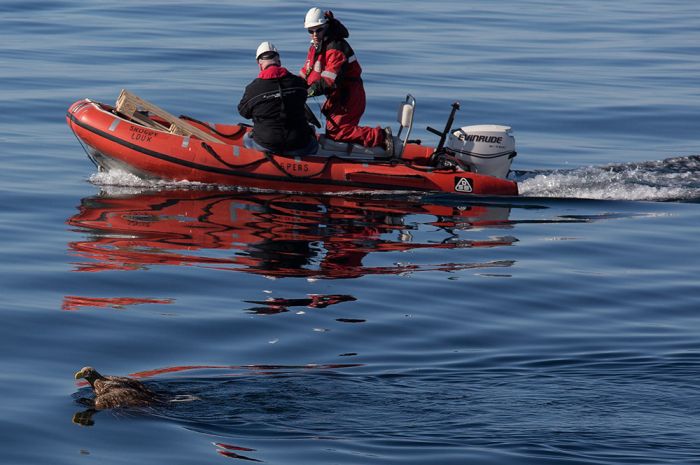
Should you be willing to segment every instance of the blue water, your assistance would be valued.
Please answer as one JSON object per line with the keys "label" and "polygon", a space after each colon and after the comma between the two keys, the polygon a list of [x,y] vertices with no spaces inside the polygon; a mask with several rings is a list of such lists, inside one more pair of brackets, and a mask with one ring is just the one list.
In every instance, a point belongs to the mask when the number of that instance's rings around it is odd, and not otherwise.
{"label": "blue water", "polygon": [[[250,192],[207,186],[153,184],[117,173],[97,174],[63,120],[69,104],[85,97],[112,103],[124,87],[174,113],[217,122],[239,122],[234,108],[256,71],[252,53],[261,40],[272,40],[281,49],[283,63],[296,72],[304,59],[308,38],[301,24],[307,6],[293,2],[5,1],[0,6],[0,142],[2,146],[0,197],[0,310],[0,462],[4,464],[224,463],[237,460],[281,464],[633,464],[700,463],[700,288],[698,279],[700,214],[700,4],[691,1],[569,2],[327,2],[352,31],[350,40],[362,64],[368,97],[365,124],[392,124],[397,104],[409,91],[418,100],[415,135],[431,146],[437,141],[425,126],[442,127],[453,101],[460,101],[459,124],[497,123],[513,126],[519,154],[512,165],[523,196],[516,198],[468,198],[445,195],[379,194],[332,196]],[[150,408],[103,411],[87,418],[79,398],[91,395],[72,375],[85,364],[109,374],[134,375],[173,401]]]}

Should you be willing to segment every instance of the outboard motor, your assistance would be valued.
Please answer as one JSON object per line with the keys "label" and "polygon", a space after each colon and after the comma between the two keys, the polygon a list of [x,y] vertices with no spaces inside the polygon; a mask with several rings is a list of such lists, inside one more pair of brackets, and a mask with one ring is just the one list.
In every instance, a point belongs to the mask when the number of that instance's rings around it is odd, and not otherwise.
{"label": "outboard motor", "polygon": [[457,158],[468,166],[472,170],[478,173],[501,178],[506,178],[509,172],[512,161],[516,155],[515,146],[515,140],[511,132],[511,127],[499,125],[478,125],[466,126],[452,132],[449,136],[445,147],[453,152]]}

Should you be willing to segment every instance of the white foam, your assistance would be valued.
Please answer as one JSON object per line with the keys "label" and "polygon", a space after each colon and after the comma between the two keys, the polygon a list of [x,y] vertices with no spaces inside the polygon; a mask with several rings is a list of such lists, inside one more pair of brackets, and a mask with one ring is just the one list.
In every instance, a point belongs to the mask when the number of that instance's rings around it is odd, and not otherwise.
{"label": "white foam", "polygon": [[131,173],[117,169],[113,169],[108,171],[99,172],[90,176],[89,181],[97,185],[102,186],[132,187],[135,188],[157,188],[180,187],[196,187],[205,186],[205,184],[188,181],[167,181],[141,178]]}
{"label": "white foam", "polygon": [[637,164],[615,165],[600,167],[587,167],[570,170],[558,170],[547,172],[530,172],[520,176],[518,180],[520,194],[524,196],[616,200],[680,200],[700,198],[700,172],[698,172],[698,160],[694,157],[686,157]]}

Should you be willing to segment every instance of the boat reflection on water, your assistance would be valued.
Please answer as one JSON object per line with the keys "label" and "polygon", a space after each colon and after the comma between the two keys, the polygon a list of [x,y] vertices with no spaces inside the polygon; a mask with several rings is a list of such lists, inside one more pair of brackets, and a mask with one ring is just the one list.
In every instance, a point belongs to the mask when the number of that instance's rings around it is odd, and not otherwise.
{"label": "boat reflection on water", "polygon": [[[74,270],[84,272],[143,269],[155,266],[195,266],[275,277],[350,279],[373,274],[391,275],[433,270],[449,271],[512,266],[512,260],[468,261],[471,254],[445,253],[441,250],[510,246],[518,239],[511,237],[510,205],[471,203],[462,198],[439,201],[412,198],[352,196],[316,196],[185,190],[115,194],[101,194],[83,199],[77,213],[67,220],[78,239],[68,244],[71,252],[79,257]],[[361,365],[346,364],[283,366],[261,365],[238,366],[186,365],[175,362],[173,366],[130,374],[145,381],[155,391],[170,394],[170,402],[131,412],[135,415],[145,414],[191,427],[195,425],[202,431],[219,431],[222,425],[229,425],[233,431],[242,422],[260,423],[260,412],[275,411],[275,423],[293,429],[300,418],[311,421],[318,416],[304,417],[304,412],[315,411],[296,396],[284,397],[278,393],[301,392],[309,385],[309,378],[279,375],[307,371],[320,393],[329,392],[327,399],[344,398],[344,394],[358,391],[354,382],[344,391],[337,379],[314,375],[318,370],[334,372]],[[351,304],[358,299],[345,293],[272,296],[265,300],[245,299],[248,314],[268,315]],[[175,297],[66,296],[63,310],[80,311],[86,308],[122,309],[139,305],[175,306]],[[234,438],[214,443],[214,452],[222,457],[256,462],[260,453]],[[73,416],[74,423],[85,426],[95,425],[95,410],[83,405]],[[397,263],[396,253],[421,249],[432,253],[403,255],[401,260],[414,263]],[[365,319],[335,318],[341,324],[363,324]],[[87,387],[81,385],[75,395],[76,400],[90,394]],[[339,357],[355,357],[356,352],[344,352]],[[323,388],[324,379],[329,379],[328,390]],[[256,376],[266,376],[263,384]],[[380,401],[376,411],[385,406]]]}
{"label": "boat reflection on water", "polygon": [[[477,228],[509,228],[510,206],[471,203],[461,198],[457,204],[425,202],[417,199],[391,197],[296,195],[187,190],[173,190],[120,195],[99,195],[83,199],[77,213],[66,222],[88,237],[68,244],[75,254],[89,260],[76,263],[76,270],[86,272],[139,269],[156,265],[188,265],[247,272],[273,277],[354,278],[369,274],[396,274],[427,270],[451,271],[468,268],[510,266],[511,262],[414,264],[395,264],[370,267],[362,264],[366,256],[379,252],[397,252],[425,248],[433,249],[507,246],[518,240],[507,235],[476,240],[462,240],[456,231]],[[424,233],[427,227],[429,240],[419,241],[413,237],[418,233]]]}

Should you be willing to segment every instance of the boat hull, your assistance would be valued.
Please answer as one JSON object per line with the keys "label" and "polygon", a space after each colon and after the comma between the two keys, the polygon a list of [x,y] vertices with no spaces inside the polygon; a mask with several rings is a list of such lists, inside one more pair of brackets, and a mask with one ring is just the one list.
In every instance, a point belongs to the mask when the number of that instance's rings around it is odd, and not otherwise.
{"label": "boat hull", "polygon": [[185,136],[148,128],[121,116],[112,107],[86,99],[75,103],[67,110],[67,123],[82,143],[86,145],[90,157],[101,170],[120,169],[146,179],[181,181],[297,192],[332,192],[386,190],[432,191],[482,195],[517,195],[517,184],[513,181],[452,169],[434,169],[427,165],[432,148],[408,143],[401,160],[381,160],[353,159],[334,156],[313,156],[297,157],[267,153],[244,147],[243,136],[249,127],[234,125],[209,125],[199,122],[191,123],[215,137],[221,142],[205,142],[193,136]]}

